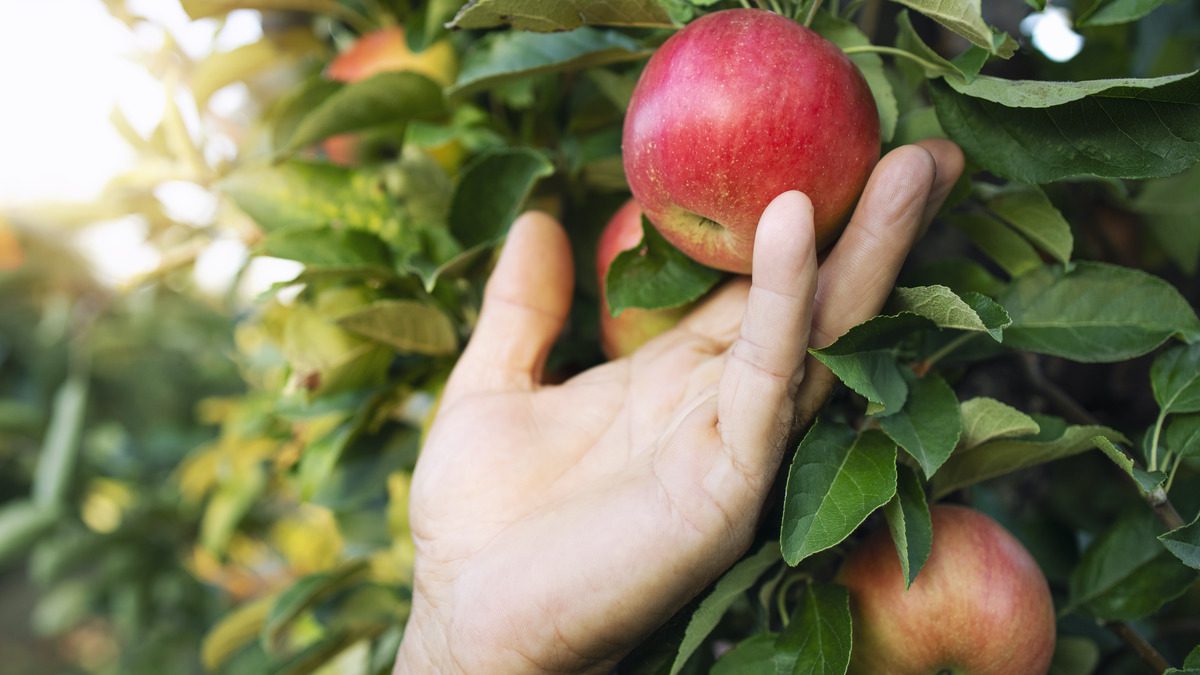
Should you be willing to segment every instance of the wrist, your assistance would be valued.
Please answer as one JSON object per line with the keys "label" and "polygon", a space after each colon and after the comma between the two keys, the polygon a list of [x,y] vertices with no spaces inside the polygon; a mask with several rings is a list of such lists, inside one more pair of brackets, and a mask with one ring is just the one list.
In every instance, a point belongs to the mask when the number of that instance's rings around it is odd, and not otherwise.
{"label": "wrist", "polygon": [[444,637],[434,626],[420,620],[414,614],[409,620],[405,628],[393,671],[393,675],[412,675],[428,673],[457,673],[462,671],[449,657]]}

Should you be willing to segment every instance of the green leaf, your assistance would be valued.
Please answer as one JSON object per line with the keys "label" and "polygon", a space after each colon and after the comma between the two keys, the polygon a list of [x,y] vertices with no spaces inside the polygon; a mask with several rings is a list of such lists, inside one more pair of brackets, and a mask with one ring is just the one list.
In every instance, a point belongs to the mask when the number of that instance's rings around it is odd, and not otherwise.
{"label": "green leaf", "polygon": [[463,169],[450,209],[449,220],[451,231],[466,250],[480,244],[495,242],[505,234],[538,180],[552,174],[555,167],[539,152],[524,147],[487,152]]}
{"label": "green leaf", "polygon": [[1200,570],[1200,514],[1191,523],[1161,535],[1158,538],[1166,549],[1186,565],[1194,569]]}
{"label": "green leaf", "polygon": [[1055,650],[1048,675],[1092,675],[1099,664],[1101,655],[1099,648],[1091,639],[1079,636],[1059,635],[1056,641]]}
{"label": "green leaf", "polygon": [[998,33],[984,22],[982,15],[980,0],[893,0],[898,3],[921,13],[936,21],[976,45],[1003,58],[1007,58],[1015,52],[1018,44],[1006,34]]}
{"label": "green leaf", "polygon": [[[72,578],[56,585],[41,593],[33,612],[29,619],[29,624],[38,635],[49,636],[57,635],[67,632],[85,620],[100,589],[82,578]],[[113,600],[114,606],[112,612],[116,613],[115,598],[120,597],[117,592],[130,588],[132,583],[121,584],[117,590],[110,586],[103,589]]]}
{"label": "green leaf", "polygon": [[913,469],[901,464],[898,468],[897,494],[883,507],[888,527],[896,547],[905,581],[905,587],[909,588],[930,555],[932,542],[932,525],[930,513],[921,479]]}
{"label": "green leaf", "polygon": [[717,625],[729,607],[769,569],[780,560],[780,550],[773,542],[769,542],[752,555],[740,561],[722,576],[697,608],[689,621],[681,643],[670,670],[671,675],[675,675],[681,671],[691,656]]}
{"label": "green leaf", "polygon": [[869,430],[856,438],[853,430],[843,425],[819,420],[809,430],[799,445],[789,471],[784,499],[784,509],[780,541],[785,561],[793,567],[809,556],[832,547],[841,542],[874,511],[888,502],[896,492],[896,447],[885,435]]}
{"label": "green leaf", "polygon": [[1186,415],[1174,417],[1166,428],[1165,437],[1167,449],[1181,456],[1200,459],[1200,414],[1195,415]]}
{"label": "green leaf", "polygon": [[1192,166],[1200,157],[1200,78],[1193,72],[1182,79],[1110,80],[1076,83],[1021,82],[981,77],[968,85],[952,79],[942,82],[931,82],[931,93],[942,127],[978,165],[1002,177],[1027,183],[1041,183],[1080,177],[1145,178],[1172,175]]}
{"label": "green leaf", "polygon": [[1017,277],[1038,269],[1042,266],[1042,261],[1035,248],[1011,227],[1003,222],[984,213],[971,212],[956,214],[950,218],[951,222],[965,233],[975,245],[1012,277]]}
{"label": "green leaf", "polygon": [[1189,341],[1200,339],[1200,321],[1189,304],[1173,286],[1158,278],[1135,269],[1094,262],[1078,262],[1069,273],[1059,268],[1045,267],[1017,279],[1001,301],[1014,323],[1005,331],[1005,344],[1013,348],[1058,356],[1081,362],[1109,362],[1129,359],[1149,352],[1173,336]]}
{"label": "green leaf", "polygon": [[987,207],[991,213],[1001,218],[1005,223],[1018,231],[1040,248],[1064,264],[1069,262],[1073,246],[1073,239],[1070,226],[1039,187],[1011,184],[987,200]]}
{"label": "green leaf", "polygon": [[391,269],[391,256],[387,246],[381,239],[368,232],[357,230],[322,228],[293,228],[271,232],[260,244],[258,254],[298,261],[309,267],[339,269],[374,268]]}
{"label": "green leaf", "polygon": [[208,552],[219,555],[223,554],[238,525],[263,492],[266,486],[265,472],[259,465],[253,465],[247,470],[240,470],[223,479],[217,490],[209,499],[200,522],[199,542]]}
{"label": "green leaf", "polygon": [[1087,548],[1069,580],[1069,603],[1062,613],[1082,610],[1101,620],[1133,620],[1148,615],[1184,592],[1196,579],[1196,572],[1182,565],[1163,549],[1156,537],[1162,529],[1150,510],[1140,509],[1121,519]]}
{"label": "green leaf", "polygon": [[1002,438],[983,443],[971,449],[958,451],[946,462],[932,480],[932,492],[935,500],[954,491],[978,482],[1037,465],[1076,454],[1095,447],[1094,437],[1102,436],[1114,442],[1128,443],[1128,439],[1118,432],[1105,426],[1069,426],[1060,435],[1051,439],[1016,439]]}
{"label": "green leaf", "polygon": [[[880,56],[874,53],[864,52],[849,55],[850,60],[857,66],[871,90],[880,118],[880,130],[881,140],[885,143],[890,142],[894,134],[899,115],[898,105],[890,83],[886,76],[883,62]],[[812,29],[837,46],[843,48],[870,45],[870,40],[854,23],[823,12],[816,14]]]}
{"label": "green leaf", "polygon": [[969,293],[961,297],[949,288],[941,285],[906,288],[901,286],[895,289],[894,296],[900,309],[925,317],[935,323],[938,327],[986,333],[997,341],[1001,340],[1004,328],[1012,323],[1004,308],[986,296],[976,293]]}
{"label": "green leaf", "polygon": [[358,434],[364,421],[364,415],[371,410],[363,405],[356,415],[341,422],[329,432],[305,446],[297,472],[300,492],[306,500],[316,494],[328,483],[330,476],[345,450]]}
{"label": "green leaf", "polygon": [[298,580],[279,595],[272,605],[263,624],[260,639],[263,648],[269,652],[274,652],[283,644],[285,633],[296,619],[324,598],[355,580],[368,566],[368,560],[357,560],[345,563],[331,571],[307,575]]}
{"label": "green leaf", "polygon": [[235,653],[254,639],[259,634],[274,600],[274,596],[267,596],[243,603],[220,619],[206,634],[201,645],[200,653],[202,662],[209,671],[216,671]]}
{"label": "green leaf", "polygon": [[1081,3],[1082,8],[1077,14],[1074,21],[1075,25],[1079,27],[1112,25],[1133,22],[1145,16],[1170,0],[1093,0],[1091,6]]}
{"label": "green leaf", "polygon": [[1033,435],[1040,432],[1040,427],[1036,420],[1019,410],[994,399],[983,397],[978,397],[962,402],[961,407],[963,430],[960,440],[960,449],[969,450],[992,440]]}
{"label": "green leaf", "polygon": [[445,314],[433,306],[412,300],[386,300],[375,302],[338,319],[338,324],[349,331],[392,346],[399,352],[432,355],[444,355],[457,353],[458,339],[454,324]]}
{"label": "green leaf", "polygon": [[395,126],[410,120],[437,120],[445,116],[447,112],[440,87],[427,77],[411,72],[385,72],[345,86],[327,98],[300,121],[282,153],[290,154],[336,134],[361,131],[384,126]]}
{"label": "green leaf", "polygon": [[991,297],[999,297],[1008,285],[999,280],[980,264],[964,258],[951,258],[933,262],[923,265],[904,277],[906,283],[914,285],[945,285],[962,297],[972,292]]}
{"label": "green leaf", "polygon": [[[919,67],[926,78],[946,77],[965,77],[955,64],[943,57],[923,41],[911,23],[911,19],[907,10],[903,10],[898,13],[896,20],[898,29],[896,43],[897,47],[920,58],[922,63]],[[912,64],[906,58],[903,62],[906,66]]]}
{"label": "green leaf", "polygon": [[774,660],[776,635],[772,633],[761,633],[748,638],[720,657],[709,672],[709,675],[777,675]]}
{"label": "green leaf", "polygon": [[0,564],[5,563],[27,552],[28,548],[38,541],[41,536],[56,525],[61,514],[57,506],[38,504],[30,500],[11,500],[0,506]]}
{"label": "green leaf", "polygon": [[[958,93],[1012,108],[1054,108],[1065,104],[1090,98],[1103,99],[1143,99],[1149,101],[1173,100],[1177,98],[1188,104],[1195,104],[1189,97],[1197,80],[1196,76],[1200,71],[1152,78],[1124,78],[1076,81],[1011,80],[989,76],[980,76],[969,82],[959,79],[948,79],[948,84]],[[1166,92],[1156,90],[1181,82],[1184,86],[1172,87]]]}
{"label": "green leaf", "polygon": [[1200,412],[1200,341],[1187,346],[1180,345],[1164,351],[1155,360],[1151,368],[1151,381],[1155,399],[1164,414]]}
{"label": "green leaf", "polygon": [[1200,164],[1177,176],[1146,181],[1130,206],[1142,216],[1151,233],[1168,257],[1186,273],[1193,276],[1200,268],[1200,227],[1195,226],[1196,213],[1200,213]]}
{"label": "green leaf", "polygon": [[473,45],[465,56],[462,69],[456,82],[450,90],[453,95],[463,95],[489,88],[504,82],[537,74],[574,70],[646,58],[652,53],[624,34],[614,31],[582,27],[565,33],[535,33],[508,31],[491,33]]}
{"label": "green leaf", "polygon": [[1135,481],[1143,496],[1148,495],[1161,487],[1166,479],[1166,475],[1159,471],[1148,472],[1137,466],[1131,458],[1119,449],[1108,439],[1100,436],[1091,439],[1095,445],[1131,478]]}
{"label": "green leaf", "polygon": [[1183,666],[1186,668],[1193,669],[1200,669],[1200,644],[1193,649],[1185,659]]}
{"label": "green leaf", "polygon": [[369,640],[387,629],[387,624],[357,626],[350,629],[333,630],[324,634],[316,640],[306,644],[296,652],[287,655],[273,663],[269,670],[271,675],[306,675],[326,671],[339,665],[339,657],[357,643]]}
{"label": "green leaf", "polygon": [[350,228],[381,232],[392,215],[392,206],[381,181],[368,174],[326,164],[292,161],[270,166],[249,167],[238,170],[220,182],[219,188],[266,231],[297,227],[326,226],[335,222]]}
{"label": "green leaf", "polygon": [[195,20],[223,15],[238,9],[249,9],[271,11],[298,11],[322,14],[328,14],[345,18],[350,11],[335,0],[181,0],[181,4],[190,19]]}
{"label": "green leaf", "polygon": [[453,29],[475,29],[509,25],[519,30],[552,32],[572,30],[584,25],[601,25],[655,27],[672,27],[673,22],[658,0],[611,0],[604,2],[595,2],[588,0],[471,0],[459,12],[450,25]]}
{"label": "green leaf", "polygon": [[849,665],[852,643],[852,620],[847,589],[842,586],[809,584],[806,588],[803,602],[776,640],[775,673],[793,673],[801,675],[845,675]]}
{"label": "green leaf", "polygon": [[196,63],[189,76],[189,89],[196,101],[197,107],[203,110],[213,94],[226,86],[236,82],[250,81],[264,72],[285,67],[295,68],[302,59],[320,48],[320,44],[308,27],[298,27],[225,51],[215,51]]}
{"label": "green leaf", "polygon": [[40,506],[48,506],[66,501],[67,495],[77,464],[83,425],[87,409],[88,383],[83,375],[71,375],[60,387],[56,393],[49,425],[43,441],[33,479],[32,492],[33,502]]}
{"label": "green leaf", "polygon": [[720,271],[706,267],[692,260],[671,245],[642,217],[643,236],[641,244],[618,254],[611,264],[605,279],[606,295],[614,317],[627,308],[659,309],[682,306],[699,298],[719,282],[723,275]]}
{"label": "green leaf", "polygon": [[898,412],[878,418],[882,430],[919,464],[926,477],[933,476],[955,449],[962,430],[962,426],[958,401],[952,388],[935,372],[920,378],[909,376],[909,394],[902,408]]}
{"label": "green leaf", "polygon": [[907,399],[908,391],[904,373],[894,354],[887,351],[872,351],[842,355],[816,351],[812,354],[833,372],[847,387],[867,399],[869,411],[873,413],[890,413],[900,410]]}
{"label": "green leaf", "polygon": [[903,406],[908,394],[908,385],[895,356],[895,350],[899,341],[919,331],[935,327],[929,319],[910,312],[878,316],[852,328],[827,347],[809,352],[832,371],[843,383],[857,393],[865,397],[872,406],[882,412],[895,412]]}

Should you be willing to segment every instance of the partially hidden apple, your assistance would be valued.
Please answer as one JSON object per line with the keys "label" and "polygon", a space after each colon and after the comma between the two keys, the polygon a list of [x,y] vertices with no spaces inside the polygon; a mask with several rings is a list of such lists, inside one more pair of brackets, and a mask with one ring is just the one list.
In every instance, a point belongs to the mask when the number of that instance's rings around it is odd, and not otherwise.
{"label": "partially hidden apple", "polygon": [[[336,56],[326,70],[326,76],[332,80],[347,83],[358,82],[384,72],[403,71],[414,72],[425,76],[442,86],[450,86],[457,75],[458,66],[456,53],[448,40],[437,41],[422,51],[414,52],[409,48],[403,27],[391,26],[362,35],[347,49]],[[321,145],[330,161],[342,165],[352,165],[360,160],[361,138],[353,134],[342,134],[328,138]],[[453,148],[440,147],[429,149],[434,158],[444,164],[438,152],[454,152]]]}
{"label": "partially hidden apple", "polygon": [[698,262],[727,271],[749,273],[756,224],[769,201],[786,190],[801,190],[813,201],[818,247],[824,247],[837,238],[880,153],[879,117],[870,90],[857,68],[838,47],[792,20],[764,10],[734,9],[704,15],[672,36],[652,56],[635,87],[624,123],[623,163],[630,188],[651,221],[668,241]]}
{"label": "partially hidden apple", "polygon": [[641,211],[635,200],[630,200],[613,216],[602,232],[597,245],[596,262],[602,301],[600,321],[601,342],[604,353],[612,360],[631,354],[646,342],[676,325],[686,313],[687,307],[654,310],[640,309],[625,309],[616,317],[611,315],[605,288],[606,275],[614,259],[623,251],[635,248],[641,243],[643,236]]}
{"label": "partially hidden apple", "polygon": [[847,557],[837,580],[849,589],[854,625],[851,673],[878,675],[1042,675],[1048,671],[1055,645],[1055,612],[1047,582],[1031,555],[1009,532],[985,514],[961,506],[941,505],[931,508],[933,530],[932,553],[907,591],[894,544],[885,528],[874,533]]}

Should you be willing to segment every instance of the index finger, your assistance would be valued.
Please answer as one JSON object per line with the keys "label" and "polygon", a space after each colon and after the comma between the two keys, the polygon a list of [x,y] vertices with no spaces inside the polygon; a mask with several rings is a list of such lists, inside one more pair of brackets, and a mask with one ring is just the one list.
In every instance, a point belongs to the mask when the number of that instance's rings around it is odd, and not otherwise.
{"label": "index finger", "polygon": [[[810,344],[815,349],[828,346],[852,327],[869,319],[879,311],[893,287],[897,276],[924,223],[932,218],[962,171],[963,161],[961,151],[951,142],[938,139],[897,148],[884,157],[876,167],[848,226],[820,268]],[[797,395],[797,422],[806,423],[821,406],[832,387],[835,378],[827,368],[812,359],[807,366],[807,375]]]}

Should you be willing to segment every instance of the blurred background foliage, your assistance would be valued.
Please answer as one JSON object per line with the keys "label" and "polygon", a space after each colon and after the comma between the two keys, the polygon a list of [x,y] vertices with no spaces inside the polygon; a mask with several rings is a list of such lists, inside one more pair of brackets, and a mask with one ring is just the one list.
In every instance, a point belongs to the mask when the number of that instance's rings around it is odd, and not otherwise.
{"label": "blurred background foliage", "polygon": [[[658,27],[595,30],[538,44],[524,32],[445,29],[462,4],[453,0],[145,1],[104,0],[105,10],[128,31],[130,53],[158,85],[160,111],[148,123],[115,106],[108,119],[135,157],[93,199],[13,206],[0,213],[0,525],[0,646],[5,672],[187,673],[386,673],[408,610],[412,556],[406,513],[409,476],[442,383],[474,320],[494,246],[523,204],[550,210],[569,226],[578,261],[592,261],[598,228],[628,196],[620,164],[620,123],[643,57],[670,32]],[[1200,7],[1188,1],[1163,4],[1140,22],[1075,27],[1083,50],[1064,59],[1037,26],[1071,34],[1065,15],[1087,11],[1087,0],[1030,16],[1044,4],[997,0],[984,7],[988,22],[1021,39],[1025,49],[988,72],[1005,77],[1073,80],[1180,73],[1200,66]],[[1196,224],[1199,171],[1133,187],[1115,180],[1056,184],[1047,191],[1072,224],[1077,256],[1155,271],[1197,305],[1200,231]],[[1063,584],[1083,541],[1100,531],[1136,494],[1092,477],[1112,468],[1090,454],[974,491],[975,500],[1021,533],[1055,584]],[[1109,425],[1135,437],[1156,415],[1144,358],[1104,367],[1044,360],[1046,373]],[[564,377],[599,360],[595,269],[581,262],[573,318],[552,359],[551,376]],[[893,145],[939,131],[911,72],[899,64],[886,70],[899,104]],[[387,28],[405,43],[382,75],[330,64],[362,35]],[[982,366],[967,390],[1053,409],[1004,363]],[[1157,619],[1160,638],[1182,650],[1199,632],[1200,594],[1194,589]],[[914,271],[970,248],[962,232],[937,225],[913,259]],[[895,43],[899,5],[866,0],[858,24],[875,43]],[[1111,636],[1079,626],[1107,655],[1102,672],[1142,672]],[[944,55],[963,52],[965,40],[914,14],[918,35]],[[737,4],[676,0],[668,5],[680,16]],[[204,26],[200,47],[182,42],[178,26]],[[1176,490],[1189,514],[1200,508],[1195,491]],[[256,27],[230,46],[228,24]]]}

